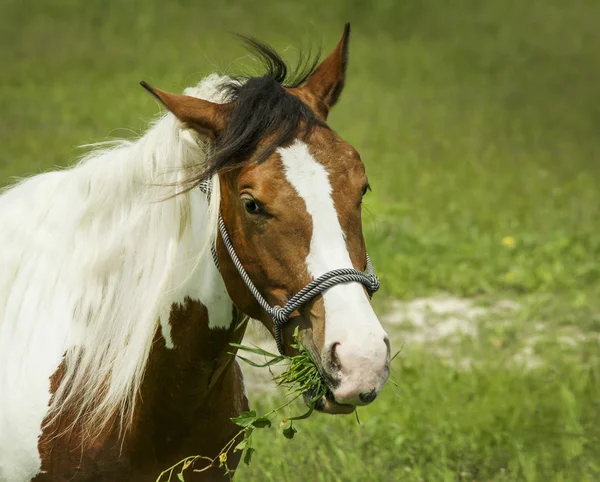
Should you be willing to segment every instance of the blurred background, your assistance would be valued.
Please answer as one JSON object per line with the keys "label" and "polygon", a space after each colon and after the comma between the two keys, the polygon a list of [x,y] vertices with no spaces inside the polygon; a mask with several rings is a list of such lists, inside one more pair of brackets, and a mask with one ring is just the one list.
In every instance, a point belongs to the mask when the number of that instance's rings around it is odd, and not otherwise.
{"label": "blurred background", "polygon": [[[405,481],[567,481],[600,480],[600,362],[600,3],[596,0],[341,0],[192,1],[0,0],[0,186],[26,175],[73,164],[85,151],[76,146],[117,137],[135,137],[161,109],[138,84],[141,79],[165,90],[180,91],[212,72],[233,74],[258,68],[230,32],[251,35],[271,44],[293,63],[300,48],[321,47],[326,55],[336,44],[347,20],[353,24],[346,89],[329,119],[330,125],[361,152],[373,189],[366,199],[365,230],[370,253],[383,284],[375,305],[401,354],[394,360],[393,383],[373,405],[359,411],[360,426],[354,417],[316,416],[298,426],[299,434],[290,442],[274,429],[255,434],[256,453],[250,466],[240,468],[235,480],[306,481],[400,480]],[[274,395],[260,375],[248,372],[254,406],[271,408]]]}

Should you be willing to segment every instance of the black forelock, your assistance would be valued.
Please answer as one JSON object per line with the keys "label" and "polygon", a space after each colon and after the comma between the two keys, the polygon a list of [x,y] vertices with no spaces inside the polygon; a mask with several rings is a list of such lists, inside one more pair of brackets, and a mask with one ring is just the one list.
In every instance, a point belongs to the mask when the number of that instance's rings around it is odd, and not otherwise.
{"label": "black forelock", "polygon": [[[192,180],[195,185],[217,173],[237,168],[250,161],[262,161],[278,147],[290,142],[299,135],[301,129],[307,134],[318,121],[312,109],[299,99],[286,91],[285,87],[297,87],[303,84],[315,70],[319,60],[319,54],[313,55],[300,53],[298,62],[292,70],[276,51],[267,45],[252,38],[241,37],[247,49],[259,59],[266,73],[262,76],[236,76],[220,87],[225,95],[226,102],[230,102],[233,108],[225,129],[215,141],[202,172]],[[257,147],[261,140],[267,141],[257,153]]]}

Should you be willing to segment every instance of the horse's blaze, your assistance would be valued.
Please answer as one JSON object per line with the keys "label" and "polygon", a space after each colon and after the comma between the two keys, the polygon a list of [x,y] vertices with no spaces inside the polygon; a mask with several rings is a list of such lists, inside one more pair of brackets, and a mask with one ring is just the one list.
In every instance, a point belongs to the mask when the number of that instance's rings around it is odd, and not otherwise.
{"label": "horse's blaze", "polygon": [[[309,139],[314,144],[312,150],[307,143],[297,140],[288,147],[278,149],[286,179],[293,190],[303,201],[304,210],[294,214],[305,217],[310,228],[309,251],[305,261],[308,278],[316,278],[337,268],[357,268],[364,269],[366,253],[360,223],[360,200],[366,179],[364,172],[357,166],[363,166],[356,153],[339,139],[317,129]],[[358,283],[349,283],[333,286],[322,294],[322,299],[314,305],[309,315],[312,325],[323,325],[321,346],[321,368],[330,380],[335,380],[335,385],[329,384],[336,401],[348,405],[365,405],[366,394],[380,392],[389,375],[389,354],[387,337],[372,308],[363,286]],[[323,411],[342,410],[329,403],[323,400]],[[342,179],[334,179],[340,171],[347,173]],[[336,206],[349,206],[355,209],[336,209]],[[318,153],[321,162],[317,161],[312,152]],[[340,151],[348,154],[344,157],[335,154]]]}

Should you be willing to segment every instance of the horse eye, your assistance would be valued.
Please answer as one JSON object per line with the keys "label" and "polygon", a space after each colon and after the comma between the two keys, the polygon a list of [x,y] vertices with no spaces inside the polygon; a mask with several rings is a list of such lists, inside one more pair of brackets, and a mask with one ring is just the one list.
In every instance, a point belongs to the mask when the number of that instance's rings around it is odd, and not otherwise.
{"label": "horse eye", "polygon": [[367,193],[367,192],[371,190],[370,184],[367,183],[363,188],[362,193],[363,198]]}
{"label": "horse eye", "polygon": [[244,202],[246,211],[251,214],[256,214],[261,213],[261,209],[259,205],[252,199],[245,199]]}

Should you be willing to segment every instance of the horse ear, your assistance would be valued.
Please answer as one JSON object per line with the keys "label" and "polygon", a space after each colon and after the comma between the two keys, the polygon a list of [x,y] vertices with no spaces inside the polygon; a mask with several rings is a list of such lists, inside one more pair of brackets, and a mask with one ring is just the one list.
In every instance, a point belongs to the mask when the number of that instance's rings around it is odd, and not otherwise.
{"label": "horse ear", "polygon": [[214,140],[222,133],[225,128],[229,114],[229,110],[227,104],[218,104],[194,97],[170,93],[154,88],[147,83],[143,81],[139,83],[154,96],[171,112],[184,124],[201,134],[209,137]]}
{"label": "horse ear", "polygon": [[326,119],[330,109],[335,105],[344,87],[346,70],[348,59],[348,52],[350,32],[350,23],[346,23],[341,40],[333,51],[317,68],[302,87],[316,102],[316,110]]}

